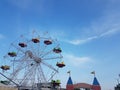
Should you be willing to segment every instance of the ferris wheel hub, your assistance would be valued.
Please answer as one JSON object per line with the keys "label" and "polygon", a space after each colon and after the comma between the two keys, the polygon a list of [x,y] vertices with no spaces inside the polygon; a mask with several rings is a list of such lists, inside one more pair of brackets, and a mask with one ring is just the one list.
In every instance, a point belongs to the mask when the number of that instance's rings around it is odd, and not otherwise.
{"label": "ferris wheel hub", "polygon": [[33,59],[36,63],[40,63],[41,62],[41,58],[36,56],[32,53],[33,52],[29,50],[24,53],[30,58]]}

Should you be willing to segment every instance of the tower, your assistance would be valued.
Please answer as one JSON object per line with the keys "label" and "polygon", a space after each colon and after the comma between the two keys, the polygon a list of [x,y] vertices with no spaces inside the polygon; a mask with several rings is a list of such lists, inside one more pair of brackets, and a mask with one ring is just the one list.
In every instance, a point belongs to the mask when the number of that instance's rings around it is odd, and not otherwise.
{"label": "tower", "polygon": [[94,75],[94,78],[92,86],[92,90],[101,90],[101,87],[96,77]]}
{"label": "tower", "polygon": [[67,90],[74,90],[74,88],[72,80],[70,76],[69,77],[69,78],[67,82],[66,89]]}

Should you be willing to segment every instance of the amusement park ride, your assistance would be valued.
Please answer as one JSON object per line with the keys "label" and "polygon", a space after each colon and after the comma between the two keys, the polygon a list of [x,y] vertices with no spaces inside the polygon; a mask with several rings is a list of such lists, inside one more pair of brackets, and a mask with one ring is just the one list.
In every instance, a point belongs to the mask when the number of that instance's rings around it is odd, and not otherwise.
{"label": "amusement park ride", "polygon": [[[58,73],[59,68],[63,68],[65,65],[63,61],[62,60],[63,57],[61,53],[62,53],[62,49],[60,47],[60,43],[59,45],[58,41],[54,40],[46,34],[42,36],[38,35],[39,34],[34,31],[31,36],[22,35],[16,40],[12,43],[11,44],[7,54],[4,57],[3,65],[0,66],[1,70],[0,74],[5,77],[6,80],[0,82],[11,86],[17,86],[19,90],[42,90],[42,88],[55,88],[59,88],[60,84],[60,80],[54,80],[54,76]],[[48,89],[44,89],[47,90],[49,90]],[[49,89],[50,90],[52,89]]]}

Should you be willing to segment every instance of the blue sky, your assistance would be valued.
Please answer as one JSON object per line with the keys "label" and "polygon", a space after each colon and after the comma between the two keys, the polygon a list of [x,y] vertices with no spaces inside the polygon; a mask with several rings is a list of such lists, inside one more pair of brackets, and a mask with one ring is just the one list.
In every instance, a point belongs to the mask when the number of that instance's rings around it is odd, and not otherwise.
{"label": "blue sky", "polygon": [[92,83],[93,79],[93,76],[89,73],[94,70],[96,71],[96,76],[101,84],[102,90],[113,90],[113,89],[117,82],[116,81],[120,72],[118,68],[119,68],[120,60],[120,24],[120,10],[119,12],[120,6],[120,1],[118,0],[1,0],[0,3],[0,48],[0,58],[2,59],[3,54],[4,54],[8,51],[8,47],[11,42],[15,40],[18,36],[22,34],[31,32],[32,30],[36,30],[41,33],[48,31],[51,36],[52,37],[58,39],[58,40],[63,51],[63,59],[66,64],[65,68],[60,70],[61,74],[58,75],[62,78],[62,84],[64,88],[67,81],[68,77],[68,76],[66,72],[71,69],[71,75],[74,83],[81,82]]}

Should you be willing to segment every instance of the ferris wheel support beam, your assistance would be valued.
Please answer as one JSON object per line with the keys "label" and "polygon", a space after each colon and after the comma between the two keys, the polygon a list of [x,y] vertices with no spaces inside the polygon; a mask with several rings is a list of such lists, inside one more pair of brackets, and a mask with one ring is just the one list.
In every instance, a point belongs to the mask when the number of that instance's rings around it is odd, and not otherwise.
{"label": "ferris wheel support beam", "polygon": [[[38,80],[39,82],[43,81],[46,82],[47,82],[47,81],[43,72],[41,65],[39,63],[38,72],[42,72],[38,75]],[[41,80],[41,81],[40,81],[40,80]]]}
{"label": "ferris wheel support beam", "polygon": [[[28,70],[24,75],[24,77],[20,83],[21,84],[25,86],[29,84],[31,84],[35,81],[34,78],[32,78],[34,75],[34,71],[36,68],[35,64],[34,67],[29,68]],[[29,83],[28,81],[29,79]]]}
{"label": "ferris wheel support beam", "polygon": [[1,75],[13,83],[18,87],[19,87],[19,84],[16,83],[12,80],[0,72]]}
{"label": "ferris wheel support beam", "polygon": [[[10,76],[10,77],[13,81],[16,76],[17,76],[18,72],[28,66],[28,65],[23,67],[24,63],[23,60],[24,61],[29,57],[24,57],[24,59],[20,61],[22,61],[23,62],[19,63],[19,66],[15,67],[14,66],[15,70],[13,70],[13,72]],[[13,60],[13,62],[14,62],[14,61]]]}
{"label": "ferris wheel support beam", "polygon": [[50,81],[57,72],[53,72],[53,73],[49,79],[47,80]]}

